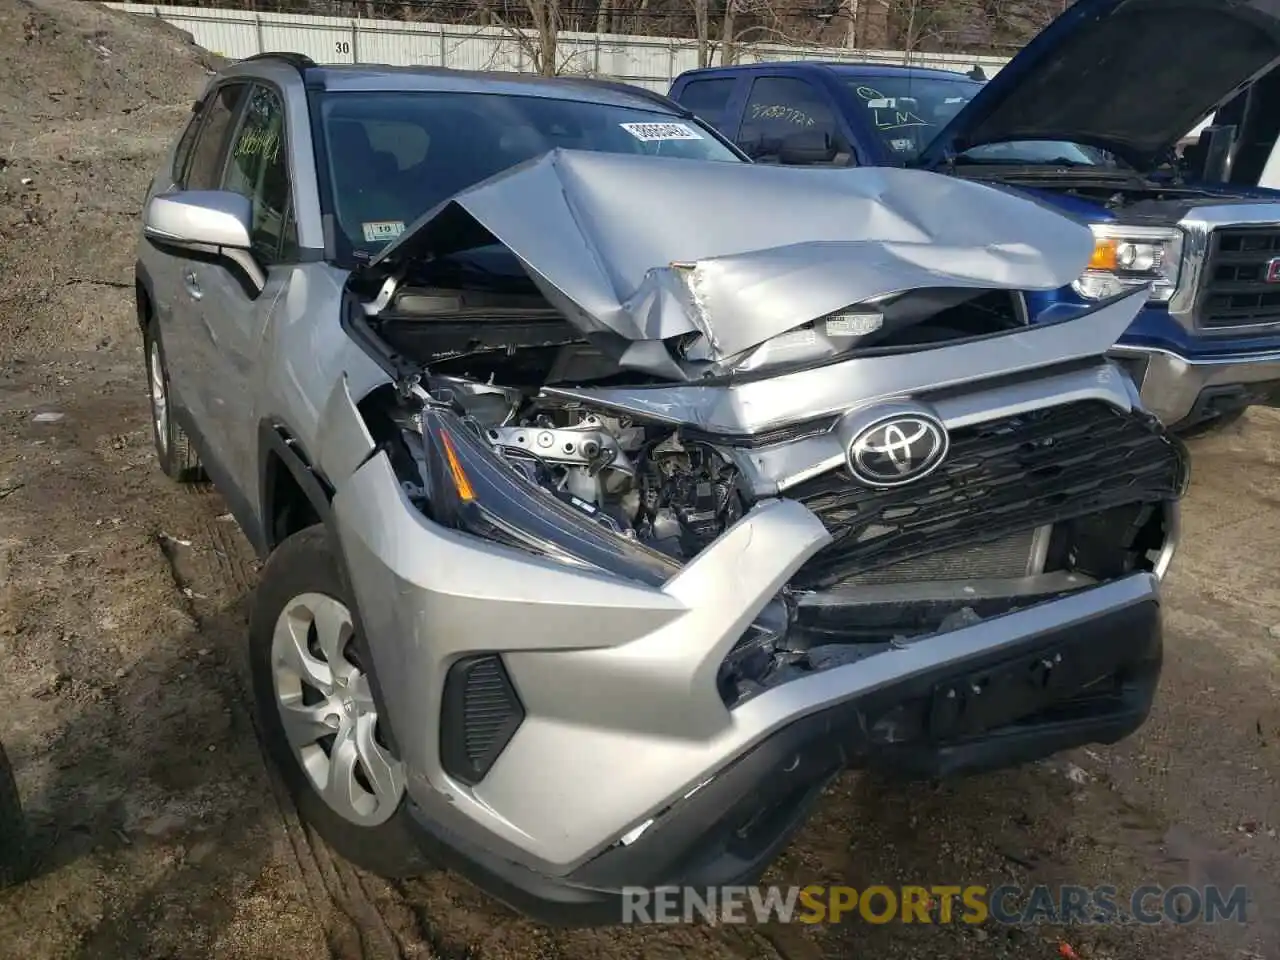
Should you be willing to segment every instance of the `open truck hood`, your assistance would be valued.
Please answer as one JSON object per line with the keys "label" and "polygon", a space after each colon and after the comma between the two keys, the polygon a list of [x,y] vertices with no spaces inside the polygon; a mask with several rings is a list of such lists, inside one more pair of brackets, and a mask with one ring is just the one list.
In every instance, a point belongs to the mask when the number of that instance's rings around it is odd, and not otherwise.
{"label": "open truck hood", "polygon": [[1201,119],[1280,61],[1280,0],[1078,0],[1020,51],[941,131],[922,153],[916,165],[934,169],[969,148],[985,144],[1023,140],[1064,140],[1106,149],[1141,171],[1149,171]]}
{"label": "open truck hood", "polygon": [[729,359],[819,318],[901,292],[931,288],[1052,290],[1074,281],[1086,266],[1094,245],[1089,229],[1010,191],[931,173],[887,168],[823,170],[556,150],[469,188],[422,217],[355,275],[378,281],[410,272],[417,263],[497,242],[511,251],[551,305],[626,367],[680,380],[690,375],[676,371],[664,341],[693,334],[704,361]]}

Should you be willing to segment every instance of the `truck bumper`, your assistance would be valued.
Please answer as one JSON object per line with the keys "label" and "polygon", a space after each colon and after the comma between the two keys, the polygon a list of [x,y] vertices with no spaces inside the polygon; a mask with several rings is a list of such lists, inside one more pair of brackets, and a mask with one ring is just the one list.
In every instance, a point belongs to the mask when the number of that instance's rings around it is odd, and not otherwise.
{"label": "truck bumper", "polygon": [[1264,352],[1193,358],[1162,348],[1117,345],[1110,354],[1130,372],[1139,388],[1143,404],[1170,429],[1182,430],[1249,406],[1280,404],[1280,350]]}

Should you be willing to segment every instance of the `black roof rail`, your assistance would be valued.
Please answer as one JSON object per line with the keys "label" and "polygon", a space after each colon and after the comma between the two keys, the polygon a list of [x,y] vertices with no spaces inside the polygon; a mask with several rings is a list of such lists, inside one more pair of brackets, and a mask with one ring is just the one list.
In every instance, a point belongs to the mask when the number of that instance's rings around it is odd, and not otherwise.
{"label": "black roof rail", "polygon": [[285,51],[269,51],[252,55],[239,61],[244,62],[271,60],[279,61],[294,67],[301,74],[307,70],[318,66],[316,62],[304,54]]}

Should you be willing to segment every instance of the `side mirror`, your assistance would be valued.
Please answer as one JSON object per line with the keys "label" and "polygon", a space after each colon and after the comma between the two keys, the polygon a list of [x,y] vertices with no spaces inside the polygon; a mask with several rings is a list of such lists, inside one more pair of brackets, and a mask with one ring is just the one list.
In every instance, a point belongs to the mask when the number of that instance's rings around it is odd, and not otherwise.
{"label": "side mirror", "polygon": [[837,147],[830,136],[824,132],[804,130],[790,134],[782,139],[778,152],[778,161],[785,165],[829,164],[835,162],[838,152]]}
{"label": "side mirror", "polygon": [[181,191],[153,196],[146,211],[145,224],[147,236],[171,245],[197,249],[211,247],[216,248],[249,249],[252,211],[249,199],[237,193],[226,191]]}
{"label": "side mirror", "polygon": [[265,274],[251,252],[252,206],[248,197],[229,191],[182,191],[155,195],[146,208],[144,232],[148,240],[160,247],[168,247],[193,258],[221,262],[234,272],[250,297],[256,297],[266,285]]}

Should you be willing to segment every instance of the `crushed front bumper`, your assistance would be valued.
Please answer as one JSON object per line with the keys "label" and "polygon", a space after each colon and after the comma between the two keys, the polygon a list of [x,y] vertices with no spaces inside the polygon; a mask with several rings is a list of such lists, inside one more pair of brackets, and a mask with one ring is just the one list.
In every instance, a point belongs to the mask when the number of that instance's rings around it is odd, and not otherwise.
{"label": "crushed front bumper", "polygon": [[[845,768],[875,769],[895,776],[928,777],[987,770],[1030,761],[1083,744],[1116,742],[1137,729],[1149,714],[1161,665],[1160,615],[1151,577],[1141,576],[920,643],[918,647],[879,654],[826,679],[828,688],[842,687],[842,698],[783,726],[714,772],[701,787],[676,800],[630,843],[617,843],[563,876],[552,876],[513,862],[442,827],[439,821],[414,807],[422,844],[429,854],[514,908],[546,923],[580,925],[617,924],[624,916],[625,888],[691,887],[697,889],[755,883],[804,822],[822,791]],[[877,741],[876,720],[905,706],[916,715],[918,734],[899,742]],[[1064,682],[1049,689],[1040,672],[1046,662],[1068,667]],[[1009,682],[974,695],[979,683],[998,677]],[[954,714],[952,691],[959,691],[962,708]],[[987,717],[964,716],[966,707]]]}
{"label": "crushed front bumper", "polygon": [[1249,406],[1280,404],[1280,351],[1212,356],[1192,359],[1166,349],[1152,347],[1116,346],[1111,355],[1129,371],[1138,387],[1144,406],[1170,429],[1181,430]]}
{"label": "crushed front bumper", "polygon": [[[427,521],[407,500],[384,453],[364,460],[337,484],[332,516],[379,684],[380,708],[407,769],[409,797],[427,847],[503,900],[549,921],[607,922],[617,918],[618,890],[624,886],[744,882],[768,865],[829,779],[851,764],[928,775],[1004,766],[1084,743],[1115,741],[1143,723],[1161,664],[1157,578],[1140,573],[787,680],[729,708],[715,682],[724,659],[801,565],[831,540],[821,521],[797,501],[774,499],[755,508],[658,589],[594,574],[446,530]],[[450,756],[471,756],[479,737],[450,689],[450,676],[480,657],[478,727],[488,723],[487,756],[475,776],[461,775]],[[495,696],[517,701],[517,709],[494,722],[490,708]]]}

